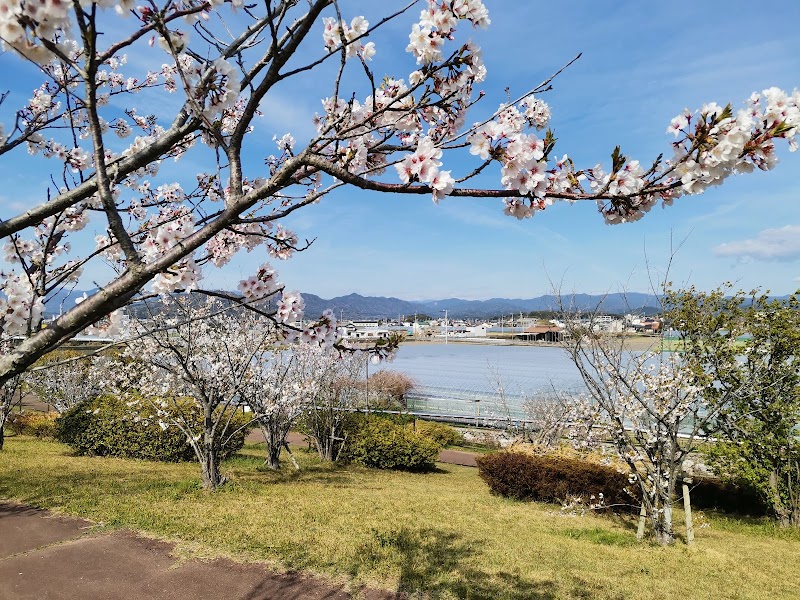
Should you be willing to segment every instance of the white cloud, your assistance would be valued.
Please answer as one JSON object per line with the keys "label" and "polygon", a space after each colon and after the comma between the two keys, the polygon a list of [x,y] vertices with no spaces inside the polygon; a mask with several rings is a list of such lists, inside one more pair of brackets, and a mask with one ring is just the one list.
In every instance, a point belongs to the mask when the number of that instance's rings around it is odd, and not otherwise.
{"label": "white cloud", "polygon": [[753,238],[729,242],[718,245],[712,250],[716,256],[733,256],[745,260],[788,261],[800,258],[800,225],[787,225],[783,227],[762,230]]}

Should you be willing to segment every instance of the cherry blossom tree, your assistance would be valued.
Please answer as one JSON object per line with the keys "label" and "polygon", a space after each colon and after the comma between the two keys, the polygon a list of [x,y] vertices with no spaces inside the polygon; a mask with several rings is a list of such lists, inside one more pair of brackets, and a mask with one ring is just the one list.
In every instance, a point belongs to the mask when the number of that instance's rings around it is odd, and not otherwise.
{"label": "cherry blossom tree", "polygon": [[252,410],[254,419],[263,433],[267,451],[266,465],[275,471],[280,468],[280,454],[284,448],[288,452],[296,469],[299,469],[286,440],[289,431],[301,416],[318,388],[318,382],[308,377],[303,364],[303,356],[311,345],[300,344],[292,348],[266,348],[257,359],[247,385],[243,386],[240,394],[242,401]]}
{"label": "cherry blossom tree", "polygon": [[24,382],[27,388],[31,391],[42,401],[59,413],[63,413],[80,403],[90,399],[96,395],[99,389],[99,385],[95,378],[100,375],[97,369],[92,369],[91,357],[82,357],[81,353],[58,351],[46,356],[24,375]]}
{"label": "cherry blossom tree", "polygon": [[236,413],[243,410],[245,396],[254,390],[254,378],[259,371],[265,348],[271,348],[275,340],[274,328],[220,304],[217,299],[209,299],[198,306],[188,297],[167,300],[167,306],[158,308],[158,317],[132,321],[126,336],[126,349],[120,356],[101,361],[98,367],[113,378],[111,390],[129,396],[129,406],[133,414],[144,403],[153,410],[161,428],[176,427],[184,433],[200,464],[203,487],[214,490],[226,481],[220,470],[221,449],[242,427],[235,422]]}
{"label": "cherry blossom tree", "polygon": [[[641,517],[638,538],[644,536],[645,517],[649,520],[656,540],[661,544],[670,544],[674,542],[673,507],[677,484],[683,475],[684,464],[712,429],[718,409],[704,398],[704,389],[690,365],[677,353],[663,354],[659,345],[645,352],[632,352],[626,346],[625,336],[613,336],[595,331],[595,315],[573,315],[564,315],[567,334],[562,344],[576,366],[587,388],[587,393],[573,396],[570,434],[578,448],[588,448],[602,446],[612,448],[628,467],[632,486],[637,484],[642,496]],[[732,395],[742,391],[732,389],[727,392]]]}
{"label": "cherry blossom tree", "polygon": [[306,405],[302,421],[304,430],[310,438],[314,440],[320,458],[325,461],[333,461],[337,459],[346,441],[346,428],[349,416],[353,410],[363,407],[362,399],[364,384],[363,378],[367,357],[365,352],[341,352],[334,349],[307,345],[295,347],[295,352],[301,355],[298,363],[302,368],[304,379],[313,385],[311,394]]}
{"label": "cherry blossom tree", "polygon": [[[15,346],[0,357],[0,384],[4,384],[65,340],[96,323],[119,325],[119,309],[144,296],[203,288],[204,268],[225,267],[239,251],[262,252],[283,260],[308,246],[284,226],[286,216],[316,203],[334,189],[349,186],[381,193],[428,195],[435,203],[450,197],[496,198],[507,215],[524,219],[558,201],[594,200],[607,224],[640,220],[654,205],[698,193],[732,175],[775,166],[777,140],[785,139],[795,150],[800,98],[773,87],[750,97],[741,110],[710,103],[694,111],[684,110],[671,122],[672,152],[649,163],[628,158],[616,147],[609,165],[580,166],[556,147],[556,134],[548,127],[550,108],[540,96],[552,86],[552,78],[503,103],[487,118],[476,123],[468,116],[475,103],[489,101],[475,89],[487,76],[479,46],[465,38],[465,30],[490,26],[490,12],[481,0],[411,1],[371,23],[337,0],[272,0],[250,5],[238,0],[153,0],[143,3],[98,1],[0,0],[0,41],[40,74],[43,81],[28,100],[10,108],[0,128],[0,155],[14,161],[26,150],[49,177],[41,201],[14,215],[4,206],[0,226],[5,264],[0,275],[0,329],[3,339],[15,339]],[[256,125],[259,113],[288,80],[307,78],[318,88],[331,72],[312,137],[299,144],[291,133],[276,132],[277,149],[270,154]],[[301,320],[303,298],[285,288],[272,264],[267,262],[238,285],[242,303],[272,298],[271,317],[278,325]],[[376,32],[389,21],[408,22],[408,69],[384,75]],[[45,303],[66,288],[75,287],[90,270],[98,290],[44,325]],[[323,319],[304,328],[287,329],[287,335],[315,340],[331,321]],[[496,169],[495,187],[475,187],[472,180]],[[4,105],[17,101],[17,88],[0,97]]]}

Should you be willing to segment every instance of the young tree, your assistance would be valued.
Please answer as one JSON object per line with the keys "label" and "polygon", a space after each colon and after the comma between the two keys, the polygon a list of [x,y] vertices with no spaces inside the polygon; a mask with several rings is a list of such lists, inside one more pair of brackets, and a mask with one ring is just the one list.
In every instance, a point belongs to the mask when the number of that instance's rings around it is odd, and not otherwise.
{"label": "young tree", "polygon": [[261,367],[260,362],[266,347],[271,347],[275,340],[274,328],[238,311],[210,299],[196,306],[190,297],[171,299],[166,309],[172,317],[132,321],[125,351],[111,369],[104,365],[105,372],[116,371],[121,384],[117,386],[129,394],[133,412],[139,402],[146,402],[154,408],[162,428],[174,426],[184,433],[200,464],[203,487],[213,490],[225,482],[220,470],[220,452],[230,437],[242,428],[234,422],[236,412],[242,410],[243,394],[252,390],[254,377]]}
{"label": "young tree", "polygon": [[[240,251],[262,247],[279,260],[306,246],[280,224],[287,215],[311,205],[335,188],[350,186],[377,192],[427,195],[437,202],[451,195],[503,199],[505,214],[523,219],[559,200],[593,200],[608,224],[637,220],[659,202],[669,204],[682,195],[698,193],[732,175],[775,166],[775,140],[785,138],[794,146],[800,96],[772,88],[751,97],[741,112],[713,104],[679,114],[669,126],[676,137],[671,158],[645,165],[614,150],[610,166],[581,168],[562,152],[556,158],[554,133],[547,128],[551,109],[536,95],[550,88],[553,77],[501,105],[490,118],[469,126],[469,109],[482,98],[473,90],[487,76],[480,49],[457,29],[490,25],[489,11],[480,0],[428,1],[419,14],[416,1],[372,24],[336,0],[274,0],[248,5],[239,0],[152,0],[138,7],[131,2],[90,2],[57,3],[38,0],[1,0],[0,40],[42,74],[43,83],[0,129],[0,156],[11,160],[26,149],[50,176],[40,202],[16,215],[3,211],[0,229],[7,267],[0,273],[0,329],[3,339],[22,338],[0,357],[0,386],[76,333],[145,294],[200,288],[205,265],[224,266]],[[313,137],[301,144],[289,133],[279,139],[277,153],[265,155],[254,119],[288,80],[307,78],[317,90],[326,76],[330,81]],[[382,77],[383,69],[370,66],[376,57],[376,30],[411,13],[408,71]],[[238,285],[246,302],[282,295],[272,318],[280,322],[303,312],[300,297],[279,284],[275,270],[267,263]],[[81,280],[82,271],[90,269],[98,290],[43,327],[45,301]],[[473,187],[471,181],[497,163],[500,184],[489,188]],[[468,150],[475,164],[453,171]],[[183,177],[187,164],[201,165],[194,178]],[[105,261],[113,267],[105,271],[94,266]],[[3,94],[2,102],[13,102],[16,96]]]}
{"label": "young tree", "polygon": [[97,395],[99,388],[98,383],[94,381],[97,371],[91,368],[91,357],[83,357],[81,353],[68,351],[57,351],[47,355],[35,364],[35,368],[24,374],[24,383],[38,398],[59,413],[64,413],[76,405]]}
{"label": "young tree", "polygon": [[406,396],[416,385],[415,381],[409,376],[401,372],[385,370],[381,370],[371,375],[363,384],[368,392],[377,397],[369,402],[371,407],[383,409],[401,410],[406,408]]}
{"label": "young tree", "polygon": [[311,384],[313,392],[310,396],[303,415],[304,430],[314,441],[321,459],[325,461],[333,461],[337,459],[346,441],[346,426],[352,412],[360,405],[363,386],[362,375],[365,369],[366,354],[361,352],[351,353],[343,353],[335,350],[311,346],[300,346],[295,349],[304,380]]}
{"label": "young tree", "polygon": [[[661,544],[671,544],[674,540],[672,511],[677,483],[682,474],[683,463],[707,434],[707,430],[716,415],[713,405],[707,403],[693,371],[677,353],[666,355],[658,348],[642,352],[632,352],[626,346],[625,336],[615,336],[596,331],[594,315],[564,315],[567,333],[563,346],[578,369],[588,392],[576,398],[573,405],[573,434],[580,447],[607,443],[629,467],[632,482],[638,485],[642,498],[642,518],[648,517],[656,540]],[[644,532],[642,520],[639,531],[639,538]]]}
{"label": "young tree", "polygon": [[267,450],[266,466],[274,470],[280,469],[280,453],[285,448],[290,454],[295,468],[300,468],[292,455],[286,440],[289,431],[303,413],[317,388],[317,382],[308,378],[303,367],[301,356],[305,354],[305,344],[291,348],[275,349],[267,346],[257,357],[247,384],[240,391],[241,400],[253,411],[253,417],[263,433]]}
{"label": "young tree", "polygon": [[[703,381],[706,399],[719,412],[717,442],[710,448],[708,459],[721,476],[746,482],[760,492],[775,517],[782,525],[800,527],[800,439],[797,434],[800,423],[800,297],[795,293],[787,299],[772,299],[765,293],[731,293],[730,283],[708,293],[691,288],[684,290],[668,290],[666,295],[667,313],[683,338],[681,349],[688,364],[694,369],[697,379]],[[746,393],[730,394],[730,389],[746,389]]]}

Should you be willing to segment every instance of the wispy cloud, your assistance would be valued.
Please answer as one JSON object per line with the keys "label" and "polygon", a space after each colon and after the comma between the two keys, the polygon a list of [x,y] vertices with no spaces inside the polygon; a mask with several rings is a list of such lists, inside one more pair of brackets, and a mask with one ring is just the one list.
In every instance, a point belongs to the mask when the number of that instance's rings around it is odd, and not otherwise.
{"label": "wispy cloud", "polygon": [[743,259],[750,259],[770,261],[790,261],[800,258],[800,225],[787,225],[783,227],[762,230],[755,237],[721,244],[712,249],[716,256],[731,256]]}

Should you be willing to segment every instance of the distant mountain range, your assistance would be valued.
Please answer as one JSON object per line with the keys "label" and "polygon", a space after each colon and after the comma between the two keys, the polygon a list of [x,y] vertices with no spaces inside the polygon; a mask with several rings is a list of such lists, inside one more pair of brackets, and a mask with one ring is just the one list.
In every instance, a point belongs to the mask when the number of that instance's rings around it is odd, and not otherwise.
{"label": "distant mountain range", "polygon": [[[437,300],[409,301],[392,297],[368,296],[353,294],[326,299],[310,293],[303,293],[307,315],[317,315],[330,308],[337,317],[351,320],[364,319],[395,319],[402,316],[412,320],[415,314],[441,317],[446,309],[449,318],[473,318],[480,319],[520,313],[558,311],[557,296],[545,295],[528,299],[493,298],[488,300],[466,300],[455,298]],[[658,299],[652,294],[631,292],[625,294],[617,293],[605,295],[576,294],[564,300],[575,310],[597,310],[611,314],[637,313],[650,315],[660,312]],[[47,304],[47,313],[56,315],[61,307],[65,310],[74,306],[76,299],[84,294],[83,289],[57,294]],[[98,290],[94,289],[84,291],[90,295]]]}
{"label": "distant mountain range", "polygon": [[[363,296],[355,294],[327,299],[311,294],[304,293],[307,315],[318,314],[327,309],[332,309],[338,318],[340,314],[347,319],[397,318],[404,315],[406,319],[412,319],[415,313],[439,318],[446,309],[449,318],[486,318],[512,314],[553,311],[559,310],[557,296],[545,295],[528,299],[493,298],[488,300],[466,300],[455,298],[420,301],[408,301],[395,298]],[[565,303],[577,310],[598,310],[612,314],[637,313],[654,314],[660,312],[658,299],[651,294],[635,293],[604,295],[577,294],[565,299]]]}

